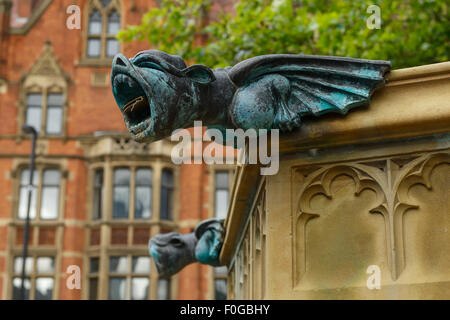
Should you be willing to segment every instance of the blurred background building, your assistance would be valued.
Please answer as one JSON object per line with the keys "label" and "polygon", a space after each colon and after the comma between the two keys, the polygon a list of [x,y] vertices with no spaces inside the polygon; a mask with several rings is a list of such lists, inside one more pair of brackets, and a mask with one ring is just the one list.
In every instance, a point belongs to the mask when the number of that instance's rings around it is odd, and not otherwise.
{"label": "blurred background building", "polygon": [[[143,0],[122,1],[116,0],[0,0],[0,299],[16,299],[19,293],[24,228],[26,213],[29,169],[30,137],[23,134],[22,127],[25,123],[39,130],[31,214],[30,247],[26,267],[26,294],[28,299],[221,299],[226,297],[226,270],[195,264],[189,266],[171,279],[159,278],[146,248],[149,238],[159,233],[176,231],[184,233],[192,231],[200,221],[214,216],[225,217],[234,165],[176,165],[172,163],[170,155],[173,144],[169,139],[151,144],[137,144],[129,139],[120,113],[111,94],[110,79],[110,66],[114,55],[119,52],[131,57],[148,46],[137,43],[122,45],[114,37],[124,25],[140,23],[143,14],[155,3]],[[74,4],[81,8],[81,30],[66,28],[67,8]],[[67,270],[72,264],[81,268],[81,290],[67,288]]]}

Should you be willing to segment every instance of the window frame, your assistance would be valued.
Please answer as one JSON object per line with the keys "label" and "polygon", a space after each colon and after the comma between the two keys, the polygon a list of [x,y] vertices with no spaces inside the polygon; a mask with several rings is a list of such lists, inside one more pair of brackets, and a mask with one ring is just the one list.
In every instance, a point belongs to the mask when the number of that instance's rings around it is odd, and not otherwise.
{"label": "window frame", "polygon": [[[36,280],[40,278],[52,278],[53,282],[52,295],[51,300],[56,299],[57,295],[57,266],[58,260],[56,254],[35,254],[28,254],[27,259],[32,259],[32,269],[30,274],[26,274],[25,278],[30,280],[29,298],[25,300],[36,300]],[[37,260],[40,258],[53,258],[53,273],[37,273]],[[11,299],[14,299],[14,279],[21,277],[21,272],[16,273],[14,269],[14,265],[17,258],[23,258],[19,255],[13,255],[11,260],[12,260],[12,270],[10,279],[11,295]]]}
{"label": "window frame", "polygon": [[[233,177],[234,174],[232,169],[228,168],[217,168],[212,171],[212,184],[213,188],[212,201],[212,217],[217,218],[216,205],[216,191],[219,190],[226,190],[226,188],[217,188],[216,183],[216,177],[217,173],[229,172],[228,173],[228,202],[230,201],[231,191],[232,191]],[[227,210],[228,212],[228,207]]]}
{"label": "window frame", "polygon": [[[87,300],[99,300],[100,291],[101,273],[101,257],[97,255],[92,255],[94,256],[87,256],[87,264],[86,268],[87,272],[86,273],[87,279],[86,284],[87,282],[87,288],[86,292]],[[97,286],[96,291],[97,295],[95,298],[91,298],[91,282],[92,278],[97,280]],[[98,259],[98,268],[97,272],[92,272],[91,269],[91,260],[94,259]]]}
{"label": "window frame", "polygon": [[[23,90],[22,105],[23,106],[22,117],[21,115],[23,125],[27,124],[28,104],[28,99],[29,95],[36,94],[40,94],[42,97],[42,103],[40,107],[41,118],[40,121],[39,128],[34,128],[37,130],[40,137],[55,137],[59,138],[66,135],[66,130],[67,106],[67,91],[65,87],[60,85],[46,86],[34,86],[25,87]],[[49,106],[48,102],[50,94],[60,94],[62,97],[62,103],[60,107],[61,111],[60,128],[60,133],[47,133],[48,121],[48,111],[56,106]]]}
{"label": "window frame", "polygon": [[[112,254],[107,255],[107,262],[108,270],[106,278],[107,278],[106,284],[107,288],[107,295],[110,300],[110,278],[125,278],[125,298],[122,300],[131,300],[132,290],[132,282],[133,278],[144,278],[148,279],[147,299],[143,300],[148,300],[152,298],[151,293],[152,270],[154,266],[152,263],[151,259],[148,255],[126,254],[117,254],[119,255]],[[149,269],[147,273],[137,273],[133,272],[133,258],[145,257],[149,259]],[[127,261],[127,268],[126,272],[111,272],[111,258],[115,257],[126,257]]]}
{"label": "window frame", "polygon": [[[129,163],[115,162],[110,165],[107,161],[93,166],[89,169],[89,183],[87,184],[88,190],[89,200],[92,204],[89,209],[89,218],[91,222],[102,222],[111,221],[116,223],[139,222],[149,222],[154,221],[159,217],[155,217],[155,195],[156,191],[155,184],[156,179],[155,174],[155,166],[144,162],[134,163]],[[130,182],[128,186],[129,190],[128,211],[128,217],[124,218],[114,218],[114,188],[116,184],[114,182],[114,174],[116,169],[128,169],[130,172]],[[150,170],[151,174],[151,185],[145,185],[150,187],[150,208],[151,210],[150,217],[146,218],[135,218],[136,192],[136,186],[143,186],[136,183],[136,172],[141,169]],[[94,216],[95,211],[94,206],[94,201],[96,190],[95,178],[98,171],[103,171],[102,188],[102,196],[100,218],[96,220]],[[109,180],[110,186],[107,185],[108,181],[107,175],[110,176]]]}
{"label": "window frame", "polygon": [[[83,38],[83,45],[82,64],[107,65],[109,66],[113,59],[113,56],[107,56],[107,42],[112,39],[116,39],[116,35],[108,34],[109,15],[113,12],[117,12],[120,18],[120,28],[124,25],[123,11],[121,1],[117,0],[112,0],[105,9],[99,0],[90,0],[86,7],[84,17],[85,15]],[[101,34],[89,34],[90,16],[96,10],[101,14]],[[91,39],[100,39],[100,56],[88,56],[88,41]],[[119,41],[118,43],[120,53],[122,47],[121,43]]]}
{"label": "window frame", "polygon": [[[134,168],[123,166],[119,166],[112,169],[113,178],[112,185],[112,202],[111,219],[115,221],[130,220],[134,220],[134,192],[133,187],[135,179],[135,172]],[[127,199],[128,208],[124,208],[127,212],[127,217],[114,217],[115,209],[115,193],[116,189],[121,187],[128,187],[128,201]],[[128,180],[128,184],[116,183],[115,179],[115,175],[118,170],[127,170],[129,176]],[[133,215],[130,213],[133,212]]]}
{"label": "window frame", "polygon": [[[150,165],[141,165],[137,164],[127,166],[119,165],[111,167],[112,173],[112,193],[110,197],[110,200],[112,203],[110,215],[108,215],[108,219],[115,221],[152,221],[154,217],[153,210],[154,212],[154,183],[155,179],[154,172],[154,168]],[[151,181],[150,189],[151,204],[150,202],[151,213],[149,218],[135,218],[136,194],[136,172],[141,169],[147,169],[151,171]],[[129,190],[128,209],[128,216],[125,218],[114,218],[114,189],[116,185],[114,181],[114,172],[119,169],[128,169],[130,172],[130,181],[128,185]]]}
{"label": "window frame", "polygon": [[[98,281],[97,299],[109,299],[109,279],[107,275],[109,271],[109,256],[148,256],[148,244],[134,243],[137,229],[148,229],[150,236],[163,232],[176,231],[178,227],[177,223],[178,215],[178,189],[179,167],[170,163],[170,157],[166,159],[144,157],[140,155],[124,156],[120,154],[113,154],[105,157],[101,155],[90,164],[88,169],[87,198],[88,203],[93,201],[95,172],[99,169],[103,170],[104,197],[103,202],[102,218],[98,220],[93,220],[93,205],[88,205],[88,218],[87,229],[92,230],[100,230],[100,242],[91,245],[91,232],[86,232],[87,254],[84,259],[83,281],[87,284],[82,290],[82,299],[89,299],[89,279],[95,276],[89,274],[89,259],[95,257],[100,258],[100,274]],[[132,170],[130,185],[130,191],[135,192],[136,188],[136,171],[140,169],[150,169],[152,173],[152,184],[151,189],[152,201],[151,205],[152,213],[151,218],[135,219],[134,210],[130,204],[131,215],[126,219],[113,219],[112,215],[113,205],[113,197],[114,171],[118,168],[126,168]],[[160,182],[164,167],[173,171],[173,192],[172,205],[174,213],[174,221],[159,220],[160,198]],[[158,287],[159,277],[152,259],[151,261],[150,286],[150,300],[158,299]],[[112,244],[114,229],[128,228],[128,243]],[[168,298],[173,299],[177,294],[177,275],[170,278]],[[133,194],[130,199],[130,203],[136,199]]]}
{"label": "window frame", "polygon": [[[216,273],[217,269],[222,268],[224,268],[229,269],[225,266],[221,266],[223,267],[217,267],[213,268],[213,285],[214,289],[213,296],[214,294],[213,299],[218,300],[215,295],[216,289],[216,281],[221,281],[225,280],[225,286],[227,287],[228,282],[227,279],[227,270],[225,274],[220,274]],[[227,292],[225,292],[225,295],[227,295]]]}
{"label": "window frame", "polygon": [[[135,166],[132,171],[132,175],[134,184],[131,186],[130,184],[130,192],[133,188],[131,195],[133,199],[133,206],[132,219],[134,220],[143,221],[148,220],[152,220],[153,216],[153,206],[154,200],[153,196],[154,184],[154,175],[153,168],[151,167]],[[150,217],[144,217],[140,218],[136,217],[136,209],[137,189],[139,187],[145,187],[150,189]],[[150,184],[142,184],[137,182],[137,172],[140,170],[150,170]]]}
{"label": "window frame", "polygon": [[[161,170],[161,176],[159,190],[160,190],[159,207],[158,217],[160,221],[165,221],[172,222],[176,220],[175,214],[176,216],[175,199],[175,180],[176,178],[174,169],[169,167],[162,167]],[[168,206],[168,215],[167,219],[162,219],[162,206],[163,188],[165,188],[169,190],[171,195],[171,207]],[[172,180],[172,182],[170,186],[164,186],[163,177],[163,175],[165,171],[167,171],[171,172]]]}
{"label": "window frame", "polygon": [[[172,300],[172,288],[173,278],[162,277],[158,277],[156,283],[157,281],[157,286],[156,284],[157,289],[156,296],[156,300],[161,300],[159,301],[166,300]],[[168,292],[165,294],[167,295],[165,299],[160,299],[159,294],[159,289],[160,281],[167,281],[167,288]]]}
{"label": "window frame", "polygon": [[[64,92],[53,92],[53,90],[47,90],[45,98],[46,103],[45,106],[45,131],[43,131],[46,136],[59,136],[63,134],[64,112],[65,97]],[[49,132],[49,111],[53,109],[60,109],[61,113],[59,126],[60,126],[59,132]],[[50,103],[50,95],[61,95],[61,105],[51,104]]]}
{"label": "window frame", "polygon": [[[103,167],[93,168],[92,187],[92,208],[91,221],[98,221],[102,220],[104,216],[105,188],[105,171]],[[101,171],[101,180],[99,186],[97,183],[97,173]],[[98,195],[100,199],[97,199],[97,203],[95,200]],[[99,217],[95,216],[97,211],[98,216]]]}
{"label": "window frame", "polygon": [[[66,175],[64,170],[63,170],[58,166],[45,165],[37,164],[35,168],[35,174],[38,173],[38,185],[33,187],[36,191],[36,214],[34,218],[29,217],[32,224],[45,223],[56,223],[60,221],[64,218],[64,203],[63,199],[65,195],[65,189],[64,187]],[[43,179],[45,170],[57,170],[60,175],[60,179],[58,189],[57,217],[54,219],[42,219],[41,215],[42,203],[42,198],[44,186],[44,182]],[[19,213],[21,197],[20,195],[22,186],[23,187],[27,188],[28,182],[24,186],[21,180],[23,172],[30,169],[26,166],[20,166],[17,171],[17,198],[17,204],[15,207],[14,213],[15,220],[21,222],[25,224],[26,218],[20,218]],[[26,197],[29,195],[26,193]],[[27,199],[24,201],[28,201],[28,197]]]}

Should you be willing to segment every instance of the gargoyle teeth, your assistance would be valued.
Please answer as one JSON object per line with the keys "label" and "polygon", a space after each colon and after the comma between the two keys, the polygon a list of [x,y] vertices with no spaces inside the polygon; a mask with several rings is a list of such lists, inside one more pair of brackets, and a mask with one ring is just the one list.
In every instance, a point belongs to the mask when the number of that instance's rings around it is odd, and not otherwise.
{"label": "gargoyle teeth", "polygon": [[135,108],[139,108],[144,107],[147,105],[146,100],[144,96],[140,96],[127,103],[124,107],[124,112],[128,113],[129,112],[133,112]]}

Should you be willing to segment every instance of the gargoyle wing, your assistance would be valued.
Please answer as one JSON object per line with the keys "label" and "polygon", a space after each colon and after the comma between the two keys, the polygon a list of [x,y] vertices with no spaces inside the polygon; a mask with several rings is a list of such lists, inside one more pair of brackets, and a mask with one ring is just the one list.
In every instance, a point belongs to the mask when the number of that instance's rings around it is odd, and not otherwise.
{"label": "gargoyle wing", "polygon": [[302,116],[310,114],[320,116],[326,113],[334,112],[345,114],[352,108],[368,104],[371,96],[375,89],[382,87],[385,83],[385,75],[390,69],[391,65],[389,61],[369,60],[337,57],[279,54],[281,55],[269,55],[252,58],[239,63],[228,71],[231,80],[240,88],[244,87],[269,75],[280,75],[289,81],[288,89],[282,92],[275,86],[271,89],[274,95],[282,98],[276,100],[275,116],[272,127],[284,130],[290,130],[300,126],[300,120]]}

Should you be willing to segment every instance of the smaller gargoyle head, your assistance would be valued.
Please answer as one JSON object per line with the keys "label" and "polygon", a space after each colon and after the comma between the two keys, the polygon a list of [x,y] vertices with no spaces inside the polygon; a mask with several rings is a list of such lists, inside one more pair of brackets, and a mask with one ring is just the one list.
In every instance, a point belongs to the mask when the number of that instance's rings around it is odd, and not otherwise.
{"label": "smaller gargoyle head", "polygon": [[187,265],[194,262],[198,262],[214,266],[219,266],[219,256],[223,240],[224,229],[223,226],[223,220],[214,219],[210,219],[204,221],[197,226],[193,233],[183,234],[173,232],[165,234],[160,234],[150,239],[149,246],[149,251],[155,262],[159,275],[163,277],[168,277],[178,272]]}

